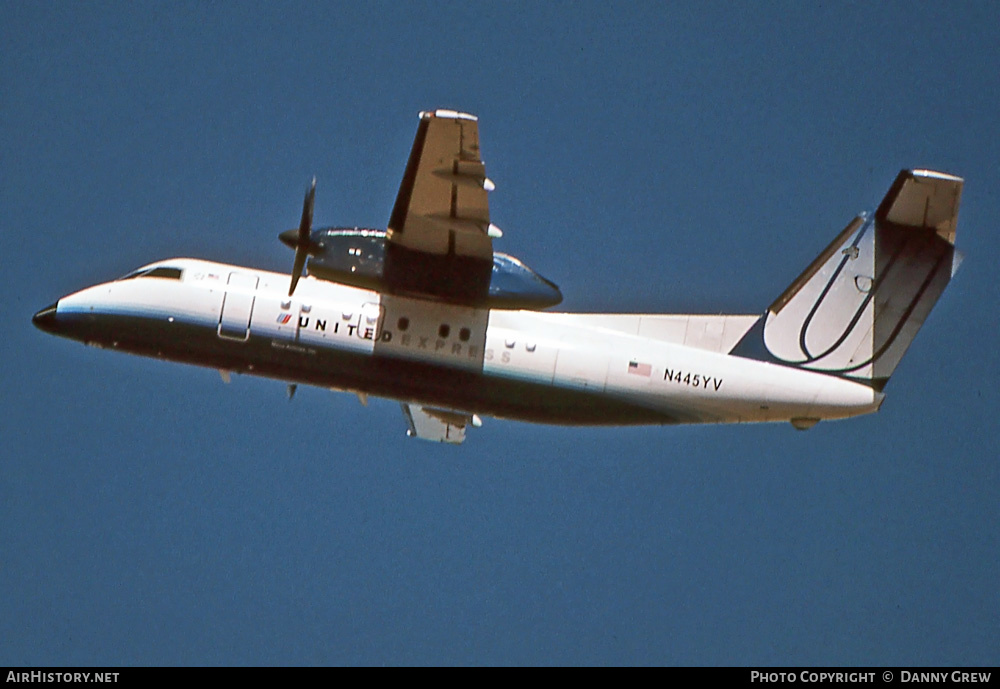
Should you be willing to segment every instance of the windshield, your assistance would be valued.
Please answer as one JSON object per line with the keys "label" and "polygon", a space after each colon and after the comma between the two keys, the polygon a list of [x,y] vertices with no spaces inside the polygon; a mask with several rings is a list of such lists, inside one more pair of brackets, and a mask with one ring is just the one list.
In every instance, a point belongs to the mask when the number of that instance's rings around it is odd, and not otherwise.
{"label": "windshield", "polygon": [[159,266],[157,267],[148,267],[139,269],[131,272],[119,278],[118,281],[143,277],[181,280],[182,270],[174,267]]}

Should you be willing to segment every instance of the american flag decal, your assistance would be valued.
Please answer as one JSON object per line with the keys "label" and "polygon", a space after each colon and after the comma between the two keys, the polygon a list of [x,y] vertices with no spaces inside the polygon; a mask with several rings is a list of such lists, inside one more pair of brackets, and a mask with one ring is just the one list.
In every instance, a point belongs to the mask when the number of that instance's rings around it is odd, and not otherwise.
{"label": "american flag decal", "polygon": [[651,374],[651,365],[646,363],[640,363],[636,361],[630,361],[628,367],[628,373],[638,375],[649,377]]}
{"label": "american flag decal", "polygon": [[291,319],[291,314],[279,314],[277,318],[277,323],[283,325],[288,323]]}

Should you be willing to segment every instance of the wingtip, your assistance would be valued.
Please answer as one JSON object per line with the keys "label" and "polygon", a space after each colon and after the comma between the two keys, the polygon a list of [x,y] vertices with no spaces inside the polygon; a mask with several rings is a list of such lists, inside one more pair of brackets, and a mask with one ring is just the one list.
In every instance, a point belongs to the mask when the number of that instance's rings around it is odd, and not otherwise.
{"label": "wingtip", "polygon": [[420,119],[430,119],[434,118],[451,119],[461,119],[471,121],[478,121],[478,117],[472,114],[449,109],[437,109],[429,111],[421,111],[419,114]]}

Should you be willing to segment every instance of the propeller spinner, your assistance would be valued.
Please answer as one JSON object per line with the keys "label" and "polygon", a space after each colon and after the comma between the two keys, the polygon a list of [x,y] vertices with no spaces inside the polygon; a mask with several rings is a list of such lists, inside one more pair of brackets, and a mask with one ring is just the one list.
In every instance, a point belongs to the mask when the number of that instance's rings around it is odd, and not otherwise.
{"label": "propeller spinner", "polygon": [[315,194],[316,180],[314,176],[311,184],[305,195],[301,220],[298,230],[289,230],[280,234],[278,239],[295,250],[295,255],[288,295],[292,296],[302,273],[307,258],[313,247],[310,236],[312,223]]}

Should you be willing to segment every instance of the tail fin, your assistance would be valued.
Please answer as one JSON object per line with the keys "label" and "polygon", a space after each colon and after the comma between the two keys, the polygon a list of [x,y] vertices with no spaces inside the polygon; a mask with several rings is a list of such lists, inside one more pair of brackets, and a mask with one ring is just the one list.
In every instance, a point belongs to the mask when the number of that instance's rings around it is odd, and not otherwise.
{"label": "tail fin", "polygon": [[814,262],[780,296],[732,353],[748,355],[762,343],[768,360],[859,380],[881,391],[957,268],[961,258],[954,248],[955,232],[963,179],[927,170],[902,170],[874,215],[862,215],[853,220]]}

